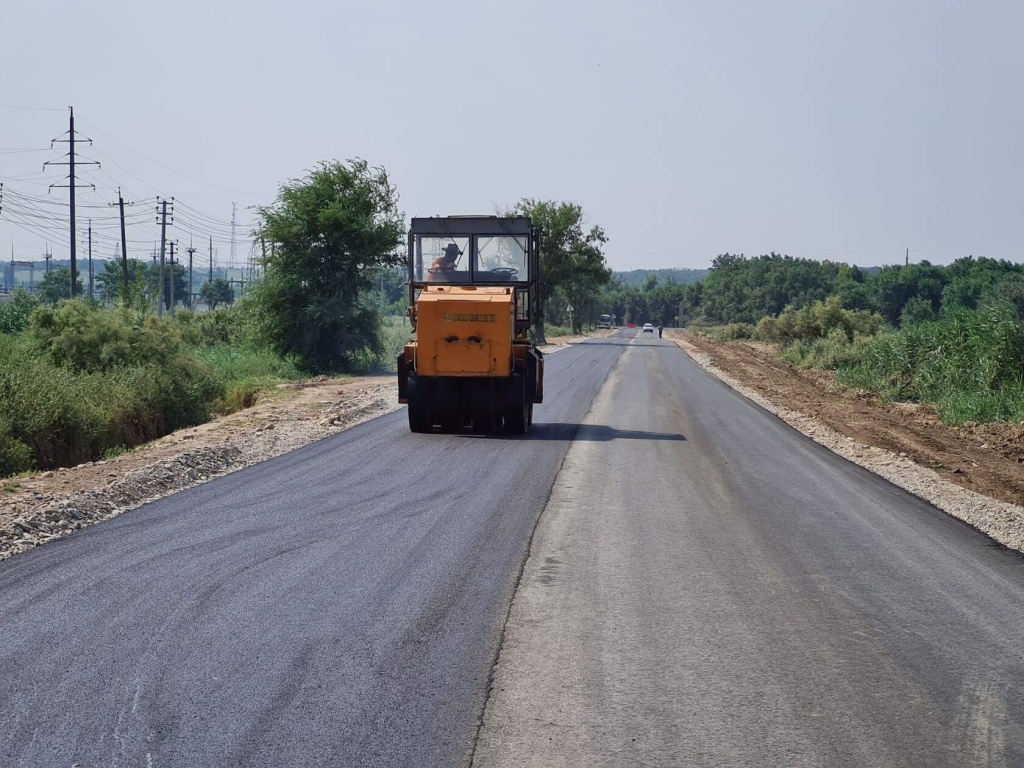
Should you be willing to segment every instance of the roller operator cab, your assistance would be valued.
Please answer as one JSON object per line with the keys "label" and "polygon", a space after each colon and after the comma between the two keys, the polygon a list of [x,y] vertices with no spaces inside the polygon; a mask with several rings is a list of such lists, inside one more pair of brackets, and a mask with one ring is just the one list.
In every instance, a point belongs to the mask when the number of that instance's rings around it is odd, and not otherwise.
{"label": "roller operator cab", "polygon": [[539,314],[539,235],[528,217],[458,216],[412,219],[408,242],[410,313],[415,336],[398,357],[399,402],[407,403],[410,429],[414,432],[459,431],[525,433],[531,427],[534,404],[543,401],[543,356],[530,338],[530,331]]}

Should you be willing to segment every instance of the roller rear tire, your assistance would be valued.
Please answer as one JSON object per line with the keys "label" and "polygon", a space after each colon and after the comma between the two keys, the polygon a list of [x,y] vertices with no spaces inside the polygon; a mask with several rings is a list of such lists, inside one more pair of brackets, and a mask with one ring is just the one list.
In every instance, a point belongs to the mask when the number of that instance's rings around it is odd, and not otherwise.
{"label": "roller rear tire", "polygon": [[427,393],[427,385],[419,381],[415,375],[410,375],[407,382],[408,390],[408,404],[407,408],[410,431],[414,433],[430,433],[433,427],[430,415]]}
{"label": "roller rear tire", "polygon": [[524,434],[528,431],[531,419],[532,403],[527,402],[526,392],[524,382],[521,376],[515,376],[510,386],[504,414],[504,423],[506,434]]}

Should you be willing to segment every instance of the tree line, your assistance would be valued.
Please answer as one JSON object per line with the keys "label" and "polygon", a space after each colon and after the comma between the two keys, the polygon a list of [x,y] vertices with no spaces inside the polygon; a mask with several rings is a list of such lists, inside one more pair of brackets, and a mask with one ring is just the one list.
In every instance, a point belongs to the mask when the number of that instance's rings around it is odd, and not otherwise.
{"label": "tree line", "polygon": [[[118,261],[102,261],[103,266],[94,277],[99,302],[110,304],[120,301],[136,305],[156,300],[160,292],[160,269],[157,264],[128,258],[128,282],[126,294],[122,262]],[[32,292],[41,303],[52,306],[71,297],[71,276],[69,267],[57,267],[45,272]],[[164,269],[163,302],[166,309],[170,309],[172,302],[177,306],[192,308],[193,297],[188,285],[188,269],[179,263],[166,263]],[[233,304],[235,298],[232,283],[222,277],[203,282],[197,295],[210,310]],[[74,292],[76,298],[83,297],[85,293],[82,274],[78,272]]]}
{"label": "tree line", "polygon": [[890,326],[936,318],[946,308],[955,306],[973,310],[988,302],[1007,302],[1024,316],[1024,264],[976,256],[963,257],[944,267],[926,262],[870,268],[770,254],[753,257],[725,253],[715,258],[704,279],[686,285],[651,274],[638,286],[616,278],[603,287],[596,302],[597,312],[613,314],[619,322],[651,323],[672,326],[693,323],[711,325],[738,323],[757,324],[763,317],[777,317],[788,308],[797,310],[836,296],[840,308],[878,313]]}

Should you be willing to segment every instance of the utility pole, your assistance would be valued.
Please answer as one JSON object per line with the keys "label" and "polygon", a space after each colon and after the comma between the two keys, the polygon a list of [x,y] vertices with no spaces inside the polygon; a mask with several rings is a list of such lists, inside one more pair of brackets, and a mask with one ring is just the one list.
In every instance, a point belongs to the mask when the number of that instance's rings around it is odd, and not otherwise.
{"label": "utility pole", "polygon": [[235,266],[237,254],[236,249],[236,203],[232,202],[231,235],[229,267],[233,268]]}
{"label": "utility pole", "polygon": [[[159,277],[158,302],[158,316],[163,317],[164,300],[165,270],[166,231],[168,211],[168,201],[165,199],[160,199],[160,220],[161,227],[160,248]],[[173,215],[173,196],[170,201],[172,208]]]}
{"label": "utility pole", "polygon": [[92,254],[92,236],[91,219],[89,219],[88,226],[88,269],[89,289],[88,293],[90,301],[93,301],[94,293],[94,276]]}
{"label": "utility pole", "polygon": [[175,312],[175,282],[174,257],[176,241],[171,240],[169,244],[170,248],[170,284],[169,289],[170,309],[170,313],[173,318]]}
{"label": "utility pole", "polygon": [[47,273],[50,271],[50,262],[52,258],[52,254],[50,250],[48,243],[43,257],[45,262],[45,267],[44,272]]}
{"label": "utility pole", "polygon": [[187,250],[189,257],[189,296],[188,305],[191,309],[193,305],[194,288],[193,283],[193,257],[196,250],[193,246],[191,234],[190,236],[190,245]]}
{"label": "utility pole", "polygon": [[208,281],[212,282],[213,278],[214,260],[214,255],[212,239],[212,234],[209,239],[209,272]]}
{"label": "utility pole", "polygon": [[[74,298],[77,281],[77,260],[75,191],[76,187],[76,156],[75,152],[76,136],[73,107],[69,107],[69,129],[65,138],[59,138],[51,141],[51,147],[57,143],[69,143],[69,151],[66,161],[49,161],[44,164],[44,170],[47,165],[67,165],[69,169],[68,184],[51,184],[50,188],[69,188],[70,234],[69,242],[70,248],[71,298]],[[100,163],[89,160],[77,161],[77,165],[95,165],[99,167]],[[92,144],[92,140],[84,137],[82,141]],[[89,186],[95,189],[95,185],[89,184]]]}
{"label": "utility pole", "polygon": [[[129,276],[128,261],[126,243],[125,206],[125,202],[120,188],[118,188],[118,202],[116,203],[119,207],[120,217],[121,251],[122,273],[122,301],[127,303],[129,295]],[[130,205],[135,203],[127,203]],[[109,205],[116,205],[113,203]]]}
{"label": "utility pole", "polygon": [[909,266],[909,248],[906,249],[905,262],[905,266]]}

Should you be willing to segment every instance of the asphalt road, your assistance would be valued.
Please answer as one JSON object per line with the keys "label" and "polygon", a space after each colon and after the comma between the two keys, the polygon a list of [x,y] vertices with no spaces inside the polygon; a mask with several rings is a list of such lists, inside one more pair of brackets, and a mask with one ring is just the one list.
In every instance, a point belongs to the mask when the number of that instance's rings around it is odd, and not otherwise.
{"label": "asphalt road", "polygon": [[217,766],[482,765],[1024,765],[1024,559],[816,445],[710,378],[668,341],[625,333],[550,356],[544,405],[537,408],[535,432],[523,438],[411,435],[400,411],[278,459],[183,493],[0,563],[0,766]]}
{"label": "asphalt road", "polygon": [[623,345],[563,349],[547,359],[546,402],[536,407],[532,434],[517,438],[410,434],[404,409],[285,456],[173,496],[0,563],[0,766],[449,766],[469,761],[502,628],[533,530],[573,435]]}
{"label": "asphalt road", "polygon": [[[627,349],[600,393],[570,449],[539,525],[512,608],[475,757],[477,766],[861,766],[1024,765],[1024,559],[866,471],[835,456],[709,377],[667,340],[640,337]],[[588,442],[587,435],[619,430],[636,439]]]}

